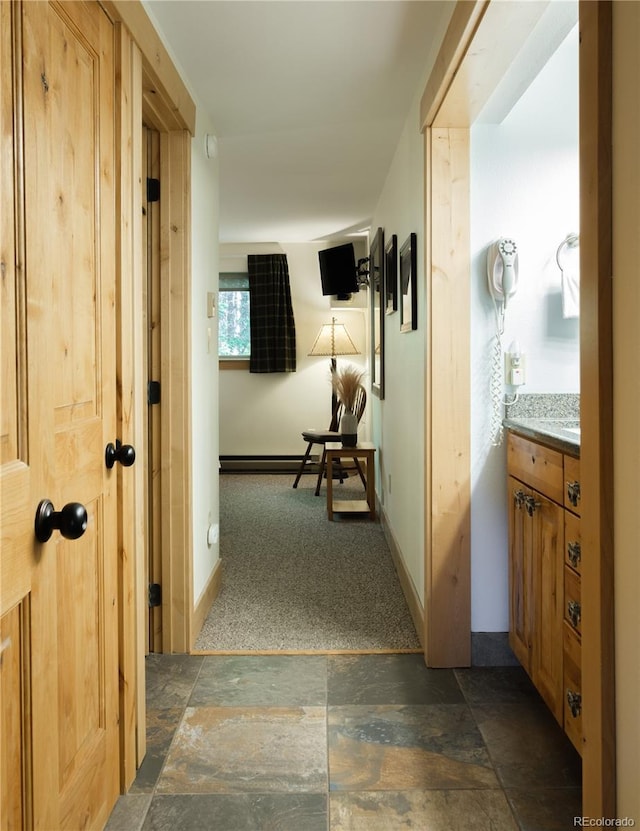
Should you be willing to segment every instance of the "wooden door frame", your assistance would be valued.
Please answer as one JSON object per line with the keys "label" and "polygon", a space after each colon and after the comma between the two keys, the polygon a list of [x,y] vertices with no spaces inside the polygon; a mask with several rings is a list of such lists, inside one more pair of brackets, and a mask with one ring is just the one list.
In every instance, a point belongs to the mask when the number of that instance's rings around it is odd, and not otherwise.
{"label": "wooden door frame", "polygon": [[[459,321],[469,308],[469,174],[468,135],[474,120],[508,66],[520,44],[534,26],[537,4],[492,3],[488,0],[458,1],[423,95],[420,116],[425,138],[425,271],[427,286],[428,319],[426,415],[425,658],[430,667],[470,663],[470,468],[469,355],[467,335],[460,339]],[[612,339],[611,116],[611,3],[579,2],[580,35],[581,371],[581,477],[583,489],[581,531],[584,545],[594,556],[585,558],[581,590],[585,608],[583,663],[583,812],[592,817],[615,817],[615,712],[614,708]]]}
{"label": "wooden door frame", "polygon": [[127,0],[105,0],[100,3],[115,25],[118,51],[116,105],[119,145],[117,195],[120,224],[117,248],[118,270],[118,361],[119,425],[123,441],[134,443],[138,452],[137,466],[120,474],[119,546],[121,765],[121,786],[124,791],[131,785],[145,752],[145,652],[148,598],[145,565],[147,489],[145,479],[146,458],[147,380],[144,376],[145,323],[142,236],[142,121],[160,132],[162,173],[161,222],[162,341],[161,372],[162,417],[161,440],[163,458],[161,504],[155,507],[162,516],[162,586],[163,652],[189,652],[193,613],[191,504],[191,401],[190,320],[191,247],[190,182],[191,139],[195,131],[195,105],[141,4]]}

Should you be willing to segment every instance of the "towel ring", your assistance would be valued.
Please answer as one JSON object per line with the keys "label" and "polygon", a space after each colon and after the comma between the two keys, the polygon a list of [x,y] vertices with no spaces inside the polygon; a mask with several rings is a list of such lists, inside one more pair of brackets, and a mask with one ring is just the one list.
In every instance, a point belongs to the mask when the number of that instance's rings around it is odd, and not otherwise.
{"label": "towel ring", "polygon": [[561,254],[565,248],[575,248],[579,246],[579,235],[575,233],[569,233],[565,239],[560,244],[556,252],[556,261],[559,269],[562,271],[564,270],[561,263]]}

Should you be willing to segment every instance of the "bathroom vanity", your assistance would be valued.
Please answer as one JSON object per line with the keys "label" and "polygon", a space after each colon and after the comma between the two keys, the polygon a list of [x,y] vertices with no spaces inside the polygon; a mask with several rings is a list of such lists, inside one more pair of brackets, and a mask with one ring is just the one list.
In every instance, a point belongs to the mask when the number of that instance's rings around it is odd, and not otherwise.
{"label": "bathroom vanity", "polygon": [[582,744],[581,653],[581,575],[579,426],[570,420],[507,419],[507,438],[509,546],[510,645],[555,717],[580,753]]}

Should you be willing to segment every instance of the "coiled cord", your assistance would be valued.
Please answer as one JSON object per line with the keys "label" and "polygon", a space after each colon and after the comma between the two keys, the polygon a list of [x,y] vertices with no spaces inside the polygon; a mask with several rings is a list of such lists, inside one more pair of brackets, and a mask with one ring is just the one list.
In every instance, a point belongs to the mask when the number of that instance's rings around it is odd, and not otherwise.
{"label": "coiled cord", "polygon": [[494,340],[490,385],[491,407],[492,406],[490,428],[493,446],[501,446],[503,439],[503,408],[504,400],[502,382],[502,332],[497,328]]}

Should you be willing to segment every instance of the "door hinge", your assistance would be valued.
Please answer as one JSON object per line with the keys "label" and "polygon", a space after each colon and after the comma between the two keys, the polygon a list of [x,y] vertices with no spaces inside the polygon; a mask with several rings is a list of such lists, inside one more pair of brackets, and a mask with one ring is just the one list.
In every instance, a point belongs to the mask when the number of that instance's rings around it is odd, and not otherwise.
{"label": "door hinge", "polygon": [[147,177],[147,202],[158,202],[160,199],[160,179]]}
{"label": "door hinge", "polygon": [[161,585],[158,583],[150,583],[148,589],[148,604],[150,608],[157,607],[161,605],[162,601],[162,594]]}
{"label": "door hinge", "polygon": [[159,404],[161,396],[160,385],[160,381],[148,381],[148,404],[151,405]]}

